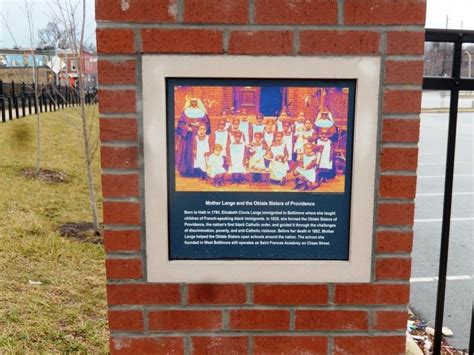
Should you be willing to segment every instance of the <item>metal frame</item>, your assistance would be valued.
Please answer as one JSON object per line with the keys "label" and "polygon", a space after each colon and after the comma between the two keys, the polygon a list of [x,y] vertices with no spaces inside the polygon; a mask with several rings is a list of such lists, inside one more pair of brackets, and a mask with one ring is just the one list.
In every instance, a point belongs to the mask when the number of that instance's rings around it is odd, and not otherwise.
{"label": "metal frame", "polygon": [[[474,31],[431,29],[426,29],[425,41],[430,42],[445,42],[454,43],[454,47],[452,71],[451,77],[445,78],[425,77],[423,81],[423,90],[445,90],[450,91],[450,104],[447,149],[445,177],[441,242],[436,308],[435,329],[435,334],[433,352],[434,355],[439,355],[441,351],[442,328],[443,322],[449,245],[453,182],[456,137],[458,106],[459,91],[464,90],[474,90],[474,79],[468,78],[461,78],[462,43],[474,43]],[[472,311],[470,338],[469,345],[469,355],[474,352],[473,328],[472,324],[474,321],[474,308]]]}

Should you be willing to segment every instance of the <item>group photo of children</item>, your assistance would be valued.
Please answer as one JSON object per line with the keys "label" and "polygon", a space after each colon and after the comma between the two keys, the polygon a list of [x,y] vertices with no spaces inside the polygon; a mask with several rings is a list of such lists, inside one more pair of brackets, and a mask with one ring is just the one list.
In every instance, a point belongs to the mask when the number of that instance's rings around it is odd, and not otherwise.
{"label": "group photo of children", "polygon": [[344,192],[345,181],[348,109],[348,88],[280,87],[214,87],[175,87],[175,161],[176,165],[175,180],[176,191],[248,191],[263,192],[267,191],[306,192]]}

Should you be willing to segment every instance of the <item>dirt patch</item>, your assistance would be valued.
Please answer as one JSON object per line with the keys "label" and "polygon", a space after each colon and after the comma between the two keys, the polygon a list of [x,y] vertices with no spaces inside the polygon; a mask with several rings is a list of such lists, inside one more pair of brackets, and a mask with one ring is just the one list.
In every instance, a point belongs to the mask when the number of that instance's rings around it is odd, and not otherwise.
{"label": "dirt patch", "polygon": [[88,242],[96,244],[103,244],[103,239],[100,230],[94,229],[93,224],[89,222],[74,222],[61,225],[59,228],[60,235],[63,237],[72,239],[83,242]]}
{"label": "dirt patch", "polygon": [[60,171],[56,171],[45,169],[40,169],[37,173],[34,168],[25,168],[21,170],[21,175],[27,178],[31,179],[35,179],[51,183],[64,183],[68,181],[68,177],[66,173]]}

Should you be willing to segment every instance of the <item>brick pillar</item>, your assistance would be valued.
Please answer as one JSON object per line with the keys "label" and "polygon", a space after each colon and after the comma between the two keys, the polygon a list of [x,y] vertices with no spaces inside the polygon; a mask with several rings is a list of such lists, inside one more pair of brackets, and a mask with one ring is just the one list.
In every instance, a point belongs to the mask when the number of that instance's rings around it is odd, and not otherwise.
{"label": "brick pillar", "polygon": [[[106,262],[108,285],[109,325],[111,333],[110,349],[112,353],[203,354],[303,354],[402,354],[405,347],[406,307],[408,301],[417,163],[417,148],[423,63],[425,0],[96,0],[97,42],[99,57],[101,152],[102,157]],[[145,263],[143,157],[142,146],[141,53],[175,53],[179,54],[329,56],[365,55],[382,57],[379,132],[376,207],[371,282],[364,284],[159,284],[147,282]]]}

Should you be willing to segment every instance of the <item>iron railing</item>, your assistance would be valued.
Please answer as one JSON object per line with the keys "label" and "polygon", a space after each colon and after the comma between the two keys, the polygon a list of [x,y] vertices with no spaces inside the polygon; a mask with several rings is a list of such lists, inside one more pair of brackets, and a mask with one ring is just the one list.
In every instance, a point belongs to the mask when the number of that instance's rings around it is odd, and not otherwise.
{"label": "iron railing", "polygon": [[[58,86],[49,84],[45,85],[39,85],[35,89],[35,84],[17,83],[13,81],[5,83],[0,80],[0,122],[6,122],[13,119],[27,116],[38,112],[47,112],[56,111],[63,108],[78,105],[80,102],[79,92],[77,88],[66,86]],[[89,88],[85,92],[84,100],[87,105],[93,104],[97,102],[97,90]],[[36,100],[35,90],[39,92]]]}
{"label": "iron railing", "polygon": [[[454,30],[426,29],[425,42],[442,42],[454,44],[451,77],[424,77],[423,82],[423,90],[443,90],[450,91],[450,98],[449,119],[445,176],[443,210],[441,237],[441,244],[436,305],[435,330],[433,349],[433,355],[439,355],[441,352],[441,345],[445,298],[450,231],[450,226],[454,171],[454,166],[459,92],[462,90],[474,90],[474,78],[461,78],[462,50],[463,43],[474,43],[474,31]],[[474,354],[474,306],[471,310],[471,326],[469,344],[469,354]]]}

